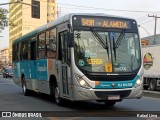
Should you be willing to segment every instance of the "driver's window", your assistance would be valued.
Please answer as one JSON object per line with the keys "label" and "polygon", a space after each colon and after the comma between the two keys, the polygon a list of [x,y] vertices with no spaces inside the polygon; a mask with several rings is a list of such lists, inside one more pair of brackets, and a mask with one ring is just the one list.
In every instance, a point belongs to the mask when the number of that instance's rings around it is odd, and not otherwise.
{"label": "driver's window", "polygon": [[135,43],[133,37],[128,39],[129,45],[128,44],[129,49],[128,47],[129,50],[129,53],[135,56]]}

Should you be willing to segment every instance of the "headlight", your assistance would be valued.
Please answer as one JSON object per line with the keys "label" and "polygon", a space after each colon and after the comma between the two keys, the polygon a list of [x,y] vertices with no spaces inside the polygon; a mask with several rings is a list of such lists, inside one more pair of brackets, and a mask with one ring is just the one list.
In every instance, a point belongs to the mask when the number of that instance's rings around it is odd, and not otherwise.
{"label": "headlight", "polygon": [[77,75],[75,75],[76,78],[80,86],[84,88],[89,89],[92,87],[90,86],[89,85],[82,77],[81,77]]}
{"label": "headlight", "polygon": [[137,85],[140,85],[141,84],[141,80],[139,78],[136,82]]}
{"label": "headlight", "polygon": [[135,87],[134,85],[135,88],[140,86],[141,85],[143,81],[142,82],[143,78],[141,77],[139,77],[136,82]]}

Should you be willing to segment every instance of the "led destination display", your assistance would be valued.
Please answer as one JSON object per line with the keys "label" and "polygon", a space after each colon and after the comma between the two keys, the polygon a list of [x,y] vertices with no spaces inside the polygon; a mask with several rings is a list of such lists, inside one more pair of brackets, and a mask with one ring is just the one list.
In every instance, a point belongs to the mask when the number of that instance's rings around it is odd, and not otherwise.
{"label": "led destination display", "polygon": [[91,18],[81,18],[81,25],[84,26],[99,27],[113,28],[117,28],[130,29],[131,27],[130,22],[128,21],[119,20],[111,19],[105,19]]}
{"label": "led destination display", "polygon": [[115,18],[111,17],[103,17],[93,16],[95,17],[91,16],[93,17],[79,16],[74,16],[73,19],[73,26],[76,27],[93,27],[106,28],[121,29],[126,29],[130,30],[137,29],[137,25],[135,20],[131,19],[119,18],[113,17]]}

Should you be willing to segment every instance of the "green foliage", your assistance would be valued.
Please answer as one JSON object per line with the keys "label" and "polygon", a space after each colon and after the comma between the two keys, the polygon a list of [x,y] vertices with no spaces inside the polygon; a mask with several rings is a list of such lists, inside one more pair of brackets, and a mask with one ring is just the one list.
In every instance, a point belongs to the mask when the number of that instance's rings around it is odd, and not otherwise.
{"label": "green foliage", "polygon": [[6,27],[8,26],[8,18],[7,13],[8,15],[8,10],[3,8],[0,8],[0,33],[1,31],[2,30]]}

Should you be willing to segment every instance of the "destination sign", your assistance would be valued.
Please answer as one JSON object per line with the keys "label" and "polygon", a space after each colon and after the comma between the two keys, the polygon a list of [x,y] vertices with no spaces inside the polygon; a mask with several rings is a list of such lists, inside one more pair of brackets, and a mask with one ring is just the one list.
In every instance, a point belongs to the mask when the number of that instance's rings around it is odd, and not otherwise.
{"label": "destination sign", "polygon": [[105,18],[107,19],[103,18],[81,18],[81,26],[95,27],[99,27],[112,28],[128,29],[131,29],[130,21],[117,19]]}

